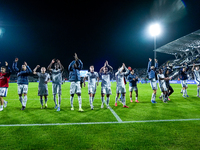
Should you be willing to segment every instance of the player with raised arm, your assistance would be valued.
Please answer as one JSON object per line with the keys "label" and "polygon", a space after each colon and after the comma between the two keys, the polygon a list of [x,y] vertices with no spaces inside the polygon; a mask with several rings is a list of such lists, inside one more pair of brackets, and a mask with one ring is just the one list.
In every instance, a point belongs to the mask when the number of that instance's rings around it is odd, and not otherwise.
{"label": "player with raised arm", "polygon": [[130,98],[130,102],[134,102],[132,100],[132,94],[133,90],[134,90],[136,94],[135,101],[135,102],[139,103],[138,98],[138,88],[137,87],[138,77],[135,73],[133,69],[130,69],[131,72],[130,73],[128,76],[128,78],[127,78],[129,82],[129,86]]}
{"label": "player with raised arm", "polygon": [[165,80],[166,82],[168,79],[168,81],[172,79],[168,77],[166,79],[163,73],[163,70],[161,69],[159,69],[159,72],[157,76],[159,84],[159,85],[161,92],[161,96],[159,98],[165,103],[167,103],[168,99],[168,90],[166,84]]}
{"label": "player with raised arm", "polygon": [[88,86],[89,102],[90,102],[91,110],[95,109],[94,108],[93,104],[94,98],[96,91],[96,89],[98,85],[99,81],[99,77],[98,73],[94,71],[94,66],[92,66],[94,65],[90,66],[90,72],[88,72],[84,78],[84,88],[86,84],[85,83],[86,78],[88,78]]}
{"label": "player with raised arm", "polygon": [[187,72],[189,69],[188,65],[186,64],[188,63],[185,63],[186,67],[184,65],[184,67],[180,69],[179,74],[181,82],[183,93],[183,95],[181,95],[185,98],[190,96],[187,95],[187,87],[188,89],[187,81],[188,77],[187,76]]}
{"label": "player with raised arm", "polygon": [[151,99],[152,104],[153,103],[158,103],[154,100],[156,99],[157,85],[157,79],[156,70],[158,67],[158,62],[156,58],[155,61],[155,66],[151,66],[152,60],[150,57],[149,60],[147,71],[150,82],[151,87],[153,91]]}
{"label": "player with raised arm", "polygon": [[[169,75],[172,71],[172,67],[170,68],[168,64],[167,62],[167,64],[163,72],[163,73],[165,77],[165,78],[169,78]],[[168,100],[170,100],[169,97],[174,91],[171,85],[170,86],[170,82],[169,81],[171,80],[167,80],[165,81],[168,91]]]}
{"label": "player with raised arm", "polygon": [[200,76],[199,72],[200,74],[199,66],[196,66],[195,68],[195,63],[193,63],[192,71],[194,72],[194,76],[197,86],[197,97],[199,97],[200,98],[199,94],[200,86]]}
{"label": "player with raised arm", "polygon": [[[64,69],[63,65],[61,64],[60,60],[57,59],[55,62],[55,59],[53,59],[47,69],[51,72],[52,82],[52,89],[53,97],[55,105],[55,107],[54,108],[58,110],[56,111],[60,111],[61,99],[61,93],[62,77],[62,72]],[[58,94],[58,103],[57,105],[56,94]],[[51,68],[54,63],[54,68],[56,69],[53,69]]]}
{"label": "player with raised arm", "polygon": [[[8,107],[7,106],[7,104],[7,103],[9,103],[2,98],[7,96],[7,94],[9,85],[9,81],[11,73],[11,69],[9,67],[7,62],[5,60],[5,66],[3,66],[1,67],[0,78],[0,98],[1,104],[0,111],[3,111],[3,107]],[[4,103],[4,106],[3,105]]]}
{"label": "player with raised arm", "polygon": [[106,104],[108,109],[109,107],[109,102],[110,98],[109,98],[112,93],[111,90],[111,83],[110,81],[113,70],[113,69],[108,63],[108,61],[107,61],[103,64],[105,65],[101,68],[99,73],[100,73],[102,79],[101,88],[101,97],[102,103],[101,108],[105,107],[104,106],[104,98],[105,94],[107,97],[107,99]]}
{"label": "player with raised arm", "polygon": [[47,99],[48,93],[48,88],[47,84],[50,80],[50,76],[47,72],[46,74],[46,68],[44,67],[41,68],[41,72],[36,72],[36,70],[41,66],[37,65],[33,71],[33,74],[37,74],[39,78],[38,92],[38,96],[40,96],[40,102],[42,107],[40,108],[43,109],[43,95],[45,99],[45,108],[47,108],[47,103],[48,97]]}
{"label": "player with raised arm", "polygon": [[[32,71],[29,66],[28,66],[26,62],[24,62],[24,64],[22,66],[21,70],[18,69],[17,64],[19,59],[17,58],[16,57],[14,63],[13,61],[13,66],[12,66],[14,71],[17,72],[17,77],[18,91],[19,99],[22,105],[22,106],[21,110],[25,110],[27,102],[28,85],[29,81],[28,83],[28,77],[32,72]],[[24,95],[24,98],[21,96]]]}
{"label": "player with raised arm", "polygon": [[[116,95],[115,102],[115,106],[117,106],[117,101],[120,93],[122,95],[122,99],[121,100],[124,108],[128,108],[130,107],[126,106],[126,97],[125,99],[126,89],[124,80],[124,76],[129,73],[129,71],[125,65],[124,62],[122,65],[115,74],[115,75],[117,79]],[[126,71],[127,72],[123,72],[124,68]]]}
{"label": "player with raised arm", "polygon": [[78,57],[76,53],[75,52],[74,59],[76,60],[74,60],[70,63],[68,67],[69,73],[69,81],[71,82],[70,89],[70,94],[71,110],[74,110],[73,102],[74,96],[74,94],[77,94],[79,103],[79,111],[83,112],[84,110],[82,108],[81,90],[80,82],[81,80],[80,74],[80,70],[83,68],[83,64],[81,60]]}

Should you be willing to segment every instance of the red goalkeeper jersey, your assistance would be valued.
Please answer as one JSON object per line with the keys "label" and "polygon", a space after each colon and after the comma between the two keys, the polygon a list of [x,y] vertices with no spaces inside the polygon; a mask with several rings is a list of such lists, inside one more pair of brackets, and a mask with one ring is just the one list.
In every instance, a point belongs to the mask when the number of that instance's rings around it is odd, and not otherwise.
{"label": "red goalkeeper jersey", "polygon": [[0,87],[8,87],[9,85],[9,81],[10,77],[9,73],[1,73],[0,71]]}

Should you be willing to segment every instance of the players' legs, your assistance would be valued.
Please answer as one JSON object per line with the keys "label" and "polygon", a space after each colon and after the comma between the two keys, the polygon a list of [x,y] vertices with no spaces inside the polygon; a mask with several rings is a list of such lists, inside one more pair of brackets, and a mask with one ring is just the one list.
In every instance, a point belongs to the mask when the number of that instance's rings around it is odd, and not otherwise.
{"label": "players' legs", "polygon": [[170,96],[174,91],[172,87],[170,85],[168,88],[168,96]]}
{"label": "players' legs", "polygon": [[0,97],[1,104],[0,111],[4,110],[3,109],[3,104],[4,102],[3,97]]}
{"label": "players' legs", "polygon": [[21,104],[23,105],[23,99],[22,94],[19,94],[19,99]]}
{"label": "players' legs", "polygon": [[89,103],[91,107],[92,105],[92,97],[93,99],[92,93],[89,93]]}
{"label": "players' legs", "polygon": [[45,108],[47,108],[47,103],[48,99],[47,95],[44,96],[45,100]]}
{"label": "players' legs", "polygon": [[61,103],[61,94],[58,94],[58,107],[60,107]]}
{"label": "players' legs", "polygon": [[57,105],[56,94],[53,94],[53,98],[55,105],[55,109],[57,109]]}
{"label": "players' legs", "polygon": [[117,101],[119,97],[119,93],[116,94],[115,103],[115,107],[117,105]]}
{"label": "players' legs", "polygon": [[109,94],[105,95],[107,96],[107,100],[106,103],[108,109],[109,107],[110,95]]}
{"label": "players' legs", "polygon": [[[22,105],[22,109],[20,110],[24,110],[26,108],[27,100],[27,93],[23,93],[24,99],[23,97]],[[21,97],[22,97],[22,96],[21,95]]]}
{"label": "players' legs", "polygon": [[138,90],[139,89],[135,90],[136,98],[135,97],[136,100],[134,101],[139,102],[138,99]]}
{"label": "players' legs", "polygon": [[129,91],[130,102],[131,101],[132,103],[132,91]]}
{"label": "players' legs", "polygon": [[122,102],[123,106],[127,106],[126,105],[125,93],[120,94],[122,95]]}
{"label": "players' legs", "polygon": [[41,108],[42,110],[43,106],[43,96],[40,96],[40,102],[42,107]]}
{"label": "players' legs", "polygon": [[102,103],[101,108],[105,107],[104,106],[104,101],[105,103],[104,98],[105,94],[103,93],[101,93],[101,99]]}
{"label": "players' legs", "polygon": [[83,111],[82,106],[82,104],[81,93],[77,93],[79,105],[79,111]]}
{"label": "players' legs", "polygon": [[200,87],[198,84],[197,89],[197,95],[199,98],[199,93]]}
{"label": "players' legs", "polygon": [[157,90],[155,89],[154,89],[152,94],[152,98],[151,99],[153,103],[155,103],[156,95]]}
{"label": "players' legs", "polygon": [[93,103],[95,94],[91,93],[88,95],[90,96],[89,99],[90,104],[92,111],[93,109]]}
{"label": "players' legs", "polygon": [[71,106],[71,110],[74,110],[73,104],[74,94],[71,94],[70,99]]}

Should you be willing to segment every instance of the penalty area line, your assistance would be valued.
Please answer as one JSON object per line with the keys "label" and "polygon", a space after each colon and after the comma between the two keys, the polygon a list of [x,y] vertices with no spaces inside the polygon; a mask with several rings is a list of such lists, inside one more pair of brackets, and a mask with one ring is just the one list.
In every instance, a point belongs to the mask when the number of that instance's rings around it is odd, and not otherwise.
{"label": "penalty area line", "polygon": [[132,121],[112,122],[88,122],[72,123],[57,123],[41,124],[4,124],[0,125],[0,127],[13,127],[28,126],[60,126],[64,125],[62,126],[73,125],[88,125],[103,124],[119,124],[134,123],[148,123],[153,122],[151,123],[162,122],[173,122],[194,121],[200,121],[200,118],[194,118],[192,119],[176,119],[160,120],[146,120]]}

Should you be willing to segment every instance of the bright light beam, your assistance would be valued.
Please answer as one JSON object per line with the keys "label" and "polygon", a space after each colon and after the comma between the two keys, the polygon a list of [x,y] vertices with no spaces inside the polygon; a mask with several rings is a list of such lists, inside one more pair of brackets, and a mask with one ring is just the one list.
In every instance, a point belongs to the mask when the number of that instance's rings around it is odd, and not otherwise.
{"label": "bright light beam", "polygon": [[157,23],[150,25],[149,30],[149,31],[152,37],[153,36],[154,37],[159,35],[161,33],[161,29],[159,24]]}

